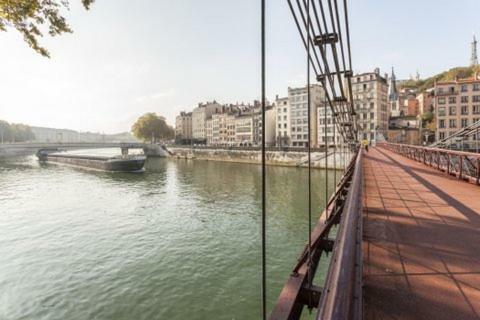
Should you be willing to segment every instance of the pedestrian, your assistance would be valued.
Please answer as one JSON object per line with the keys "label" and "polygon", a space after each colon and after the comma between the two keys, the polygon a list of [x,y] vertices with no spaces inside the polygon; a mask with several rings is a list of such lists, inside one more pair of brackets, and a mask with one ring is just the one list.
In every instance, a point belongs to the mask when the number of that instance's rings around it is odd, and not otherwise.
{"label": "pedestrian", "polygon": [[362,141],[363,146],[364,146],[366,152],[368,153],[368,148],[369,144],[368,139],[367,141],[366,139]]}

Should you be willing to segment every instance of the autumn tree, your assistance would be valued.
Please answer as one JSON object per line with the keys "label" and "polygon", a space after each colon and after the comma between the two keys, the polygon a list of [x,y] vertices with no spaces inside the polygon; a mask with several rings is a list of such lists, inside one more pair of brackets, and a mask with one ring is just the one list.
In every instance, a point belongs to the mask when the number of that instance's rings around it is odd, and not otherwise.
{"label": "autumn tree", "polygon": [[161,140],[172,139],[174,136],[174,129],[166,123],[165,118],[154,113],[147,113],[139,118],[132,127],[132,132],[135,137],[144,141],[148,141],[155,142]]}
{"label": "autumn tree", "polygon": [[[28,45],[41,55],[46,57],[50,57],[48,50],[39,44],[38,39],[43,36],[41,29],[43,27],[47,29],[50,36],[56,36],[65,33],[71,33],[72,30],[60,12],[61,9],[69,10],[69,0],[0,0],[0,31],[7,31],[8,28],[13,28],[20,32],[23,36]],[[84,7],[88,10],[95,0],[81,0]]]}

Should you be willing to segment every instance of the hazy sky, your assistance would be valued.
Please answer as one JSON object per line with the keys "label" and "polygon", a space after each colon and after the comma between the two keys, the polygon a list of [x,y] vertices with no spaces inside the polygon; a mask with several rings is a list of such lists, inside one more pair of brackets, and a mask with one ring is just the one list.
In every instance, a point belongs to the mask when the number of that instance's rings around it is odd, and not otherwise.
{"label": "hazy sky", "polygon": [[[259,0],[137,0],[97,0],[89,13],[82,9],[78,0],[73,0],[71,10],[66,14],[75,33],[41,40],[51,52],[52,59],[42,58],[28,47],[15,30],[0,33],[0,119],[34,125],[110,133],[128,131],[136,118],[146,112],[156,112],[165,116],[172,125],[175,115],[182,110],[191,110],[198,102],[216,99],[220,103],[250,101],[260,96],[260,31]],[[474,31],[480,36],[480,0],[350,0],[351,29],[354,72],[368,72],[378,65],[384,73],[394,66],[398,77],[405,78],[419,70],[421,76],[428,76],[448,68],[469,63],[470,43]],[[272,101],[276,94],[286,95],[288,85],[300,85],[304,83],[305,66],[304,53],[286,0],[267,0],[268,6],[268,76],[268,97]]]}

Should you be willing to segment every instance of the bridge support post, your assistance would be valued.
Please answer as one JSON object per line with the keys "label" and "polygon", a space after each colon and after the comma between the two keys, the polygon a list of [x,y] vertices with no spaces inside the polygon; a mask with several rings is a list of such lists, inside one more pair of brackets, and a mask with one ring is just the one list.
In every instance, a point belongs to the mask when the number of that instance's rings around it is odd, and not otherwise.
{"label": "bridge support post", "polygon": [[462,179],[463,165],[463,156],[459,156],[459,170],[458,179],[460,180]]}
{"label": "bridge support post", "polygon": [[476,184],[479,185],[480,185],[480,158],[478,159],[477,160],[477,171]]}

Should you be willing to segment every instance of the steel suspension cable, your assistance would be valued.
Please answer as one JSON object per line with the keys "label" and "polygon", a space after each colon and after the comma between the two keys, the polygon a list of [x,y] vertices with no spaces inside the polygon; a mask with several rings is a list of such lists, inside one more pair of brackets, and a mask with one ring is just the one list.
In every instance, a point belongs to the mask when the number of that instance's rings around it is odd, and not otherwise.
{"label": "steel suspension cable", "polygon": [[265,39],[265,20],[266,12],[265,4],[266,0],[261,0],[261,83],[262,117],[262,161],[261,165],[262,187],[262,199],[261,222],[261,269],[262,274],[261,285],[262,320],[267,320],[267,310],[266,306],[267,296],[266,292],[267,288],[266,283],[266,279],[267,275],[266,270],[266,150],[265,139],[266,133],[265,129],[266,97],[266,72],[265,68],[266,64],[265,57],[266,46]]}
{"label": "steel suspension cable", "polygon": [[[310,42],[308,42],[307,51],[307,110],[308,118],[307,122],[308,132],[308,285],[310,289],[312,285],[312,272],[311,265],[312,267],[311,242],[312,224],[311,219],[312,215],[311,190],[311,126],[311,99],[310,76]],[[310,30],[311,20],[309,12],[310,12],[310,0],[307,0],[307,38],[310,38]],[[312,305],[312,293],[309,289],[309,305]]]}
{"label": "steel suspension cable", "polygon": [[[327,219],[328,217],[328,143],[327,122],[327,118],[328,120],[327,111],[327,107],[326,100],[325,98],[324,111],[324,127],[325,135],[324,133],[325,145],[324,143],[325,149],[325,211],[327,215]],[[333,116],[333,111],[332,114]]]}

